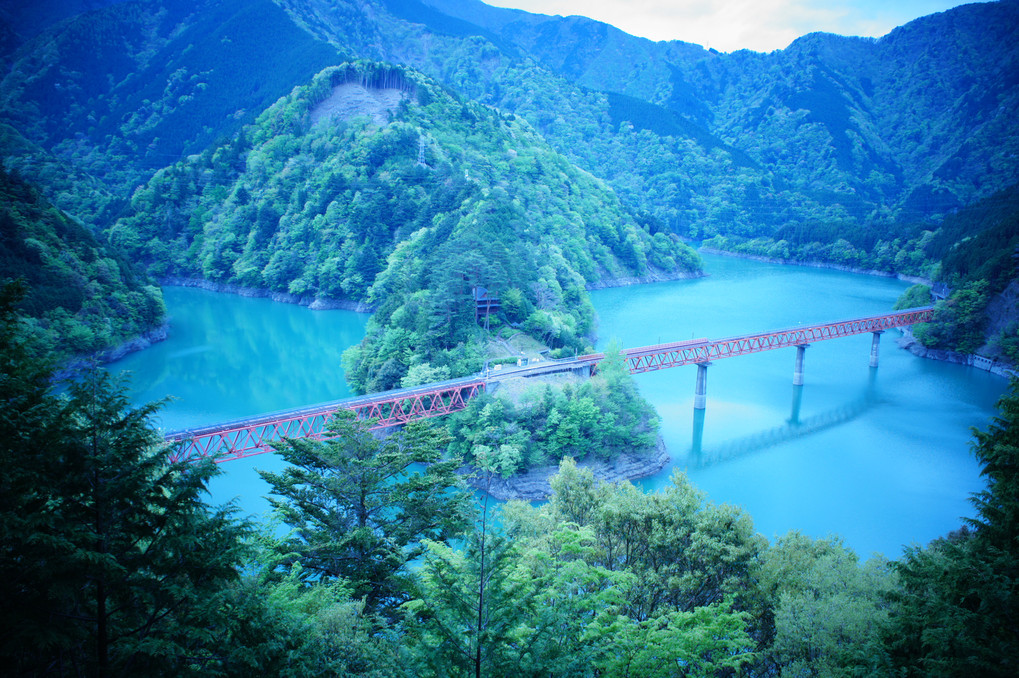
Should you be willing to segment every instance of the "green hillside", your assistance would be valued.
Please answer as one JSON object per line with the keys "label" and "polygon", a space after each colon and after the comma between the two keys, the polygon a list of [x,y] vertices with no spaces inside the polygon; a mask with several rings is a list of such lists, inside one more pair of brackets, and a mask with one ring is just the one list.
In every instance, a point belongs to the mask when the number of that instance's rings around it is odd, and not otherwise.
{"label": "green hillside", "polygon": [[[236,505],[207,506],[214,463],[170,463],[154,405],[132,407],[127,389],[95,369],[56,394],[54,365],[132,339],[166,320],[157,281],[192,279],[230,289],[258,289],[311,305],[373,308],[365,339],[344,355],[345,372],[358,392],[409,386],[479,370],[495,337],[524,332],[528,348],[562,356],[586,350],[597,328],[589,287],[700,275],[700,261],[685,239],[741,253],[926,276],[951,289],[917,337],[928,346],[1019,360],[1019,62],[1019,1],[972,4],[915,21],[878,40],[811,34],[772,54],[716,52],[681,42],[652,43],[586,18],[540,16],[465,0],[14,0],[0,7],[0,593],[5,602],[0,655],[13,675],[276,676],[1016,676],[1019,381],[999,403],[999,415],[971,446],[986,485],[960,529],[889,562],[878,555],[864,563],[837,535],[817,540],[792,531],[769,542],[741,508],[714,504],[679,471],[657,492],[599,481],[570,457],[604,458],[654,446],[658,421],[618,362],[581,384],[487,394],[443,426],[419,420],[384,438],[351,417],[333,417],[327,439],[283,439],[276,448],[288,466],[261,476],[272,486],[274,523],[241,521]],[[477,466],[476,484],[562,459],[547,503],[510,502],[493,514],[473,498],[457,468],[466,460]],[[903,295],[904,306],[928,303],[931,288],[920,284]],[[500,300],[494,313],[478,316],[481,289]]]}
{"label": "green hillside", "polygon": [[[787,49],[766,54],[742,51],[724,55],[681,42],[652,43],[587,19],[539,16],[457,0],[385,2],[393,16],[370,44],[352,42],[350,50],[414,65],[473,97],[525,116],[557,149],[610,184],[628,203],[653,215],[680,234],[696,239],[722,235],[716,244],[732,249],[756,239],[775,245],[790,228],[809,233],[809,257],[845,264],[845,248],[831,248],[839,239],[852,243],[858,264],[892,271],[918,247],[919,225],[935,227],[946,214],[1015,183],[1018,177],[1014,111],[1019,105],[1016,54],[1019,13],[1014,2],[970,5],[918,20],[878,40],[816,34],[803,37]],[[328,16],[318,16],[315,32],[325,38],[339,28]],[[925,273],[908,265],[900,272]]]}
{"label": "green hillside", "polygon": [[132,197],[130,212],[109,229],[110,241],[158,276],[189,277],[289,294],[305,300],[363,302],[376,308],[367,340],[350,354],[350,378],[358,390],[378,390],[397,386],[413,366],[419,373],[457,375],[480,369],[482,332],[475,318],[473,290],[480,287],[506,300],[489,324],[516,323],[550,347],[582,352],[589,344],[595,321],[585,287],[622,278],[664,279],[699,273],[698,256],[674,235],[641,226],[603,182],[580,170],[550,148],[522,119],[459,98],[414,71],[364,62],[328,69],[269,108],[234,139],[160,172]]}
{"label": "green hillside", "polygon": [[19,309],[24,315],[23,328],[37,349],[60,359],[94,352],[131,339],[162,322],[165,314],[160,289],[154,286],[116,251],[96,240],[88,230],[48,202],[34,186],[0,168],[0,282],[23,280],[29,287]]}
{"label": "green hillside", "polygon": [[199,152],[220,136],[230,135],[289,90],[324,67],[342,61],[335,48],[312,39],[289,19],[282,9],[269,0],[131,0],[83,15],[45,31],[22,45],[11,57],[12,66],[0,85],[0,118],[36,143],[119,189],[129,190],[156,170],[190,153]]}
{"label": "green hillside", "polygon": [[[42,188],[49,200],[99,231],[116,232],[119,243],[161,271],[309,296],[383,303],[368,293],[388,265],[389,250],[446,208],[440,205],[478,182],[500,205],[529,214],[521,195],[548,192],[563,202],[545,211],[595,230],[592,250],[562,254],[584,284],[619,275],[641,277],[641,248],[653,268],[669,269],[669,234],[736,252],[934,277],[942,268],[927,246],[948,216],[1019,182],[1019,140],[1012,111],[1019,109],[1018,12],[1015,2],[976,3],[920,19],[877,40],[812,33],[769,55],[745,51],[723,54],[682,42],[653,43],[586,19],[537,16],[466,0],[381,0],[322,2],[135,0],[107,5],[57,24],[53,5],[2,15],[5,74],[0,83],[3,163]],[[466,154],[447,153],[431,171],[417,172],[415,141],[433,135],[442,149],[442,120],[399,117],[383,136],[408,160],[433,205],[431,213],[407,205],[422,204],[386,172],[367,165],[342,174],[354,183],[324,190],[322,209],[366,178],[386,186],[378,198],[361,192],[366,210],[341,202],[353,236],[308,235],[301,241],[359,243],[325,256],[343,264],[313,272],[274,235],[280,217],[305,210],[288,206],[292,197],[254,202],[262,211],[252,243],[236,224],[197,239],[208,223],[225,223],[239,173],[253,181],[247,153],[268,143],[251,137],[268,107],[324,69],[354,58],[411,67],[455,93],[463,107],[488,106],[510,134],[526,127],[526,143],[498,144],[461,130],[455,142]],[[615,235],[603,233],[551,167],[521,168],[527,158],[543,159],[549,152],[582,171],[564,170],[570,183],[595,182],[612,193],[610,213],[645,232],[627,254]],[[589,323],[537,322],[553,345],[570,346]],[[158,232],[141,196],[170,181],[178,192],[150,201],[164,221]],[[489,167],[518,167],[507,199],[500,197],[508,179]],[[349,156],[339,164],[373,163],[391,150],[375,150],[373,158]],[[588,234],[564,233],[562,242],[587,243]],[[300,151],[319,165],[331,151]],[[193,223],[180,249],[181,219]],[[228,194],[204,195],[211,185]],[[446,170],[450,180],[432,181]]]}

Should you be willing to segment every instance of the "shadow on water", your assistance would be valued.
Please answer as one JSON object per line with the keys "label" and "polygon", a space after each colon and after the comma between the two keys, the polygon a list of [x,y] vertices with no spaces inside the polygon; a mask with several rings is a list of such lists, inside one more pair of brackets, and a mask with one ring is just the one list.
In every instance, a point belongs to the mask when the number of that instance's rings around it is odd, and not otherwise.
{"label": "shadow on water", "polygon": [[871,368],[863,395],[850,402],[805,419],[801,418],[804,385],[793,385],[790,416],[784,425],[725,442],[705,449],[703,445],[705,410],[695,408],[693,418],[693,440],[688,462],[690,468],[701,469],[749,455],[788,442],[828,430],[852,421],[880,403],[876,388],[877,368]]}

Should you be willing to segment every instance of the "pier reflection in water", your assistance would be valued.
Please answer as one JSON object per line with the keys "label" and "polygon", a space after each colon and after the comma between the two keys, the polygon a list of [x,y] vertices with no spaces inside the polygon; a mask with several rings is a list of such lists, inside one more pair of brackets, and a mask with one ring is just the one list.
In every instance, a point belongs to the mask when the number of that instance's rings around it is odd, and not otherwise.
{"label": "pier reflection in water", "polygon": [[800,415],[803,403],[805,385],[792,385],[792,401],[790,417],[784,425],[760,431],[756,433],[720,443],[707,449],[703,447],[705,420],[705,409],[694,409],[693,420],[693,440],[687,462],[689,468],[700,469],[734,459],[833,428],[852,421],[879,404],[876,387],[877,368],[871,368],[865,389],[859,397],[849,402],[801,420]]}

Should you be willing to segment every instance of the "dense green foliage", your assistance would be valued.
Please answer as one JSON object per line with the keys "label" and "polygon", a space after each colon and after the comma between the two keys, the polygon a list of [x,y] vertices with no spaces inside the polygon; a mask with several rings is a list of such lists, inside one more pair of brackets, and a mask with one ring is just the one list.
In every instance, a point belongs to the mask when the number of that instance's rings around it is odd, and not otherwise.
{"label": "dense green foliage", "polygon": [[893,564],[877,556],[861,565],[855,553],[835,538],[813,540],[794,531],[777,540],[762,557],[761,587],[773,606],[768,614],[773,621],[774,639],[770,648],[770,660],[786,676],[821,675],[828,676],[887,675],[887,663],[881,637],[892,606],[886,598],[895,585]]}
{"label": "dense green foliage", "polygon": [[[292,566],[301,566],[305,579],[318,582],[345,581],[371,611],[393,610],[405,597],[408,563],[421,556],[423,540],[445,540],[462,531],[467,521],[468,498],[456,473],[460,460],[439,458],[446,439],[444,431],[436,431],[425,421],[410,423],[382,441],[370,431],[366,422],[356,421],[352,413],[335,416],[329,424],[329,438],[324,444],[307,439],[287,439],[277,448],[290,465],[282,473],[260,472],[276,496],[269,499],[280,517],[294,531],[277,547],[279,565],[289,571]],[[413,468],[424,464],[423,473]]]}
{"label": "dense green foliage", "polygon": [[69,386],[66,397],[56,398],[50,392],[50,370],[37,360],[14,311],[16,286],[4,286],[0,310],[0,395],[3,429],[0,457],[5,470],[0,485],[0,555],[4,605],[2,641],[5,670],[15,675],[183,675],[197,662],[215,661],[220,643],[210,620],[218,616],[224,588],[238,577],[244,529],[233,521],[228,510],[210,510],[201,501],[214,468],[211,463],[187,467],[166,462],[167,449],[149,420],[157,407],[129,408],[123,388],[103,373],[91,373]]}
{"label": "dense green foliage", "polygon": [[563,458],[614,459],[622,453],[651,454],[657,443],[659,417],[650,404],[640,396],[634,378],[626,371],[618,352],[609,351],[608,358],[600,363],[597,375],[578,384],[532,386],[521,396],[519,406],[511,398],[485,394],[472,398],[465,410],[450,417],[449,428],[453,439],[449,450],[477,467],[507,478],[518,472],[541,466],[558,465]]}
{"label": "dense green foliage", "polygon": [[269,0],[133,0],[88,13],[27,41],[12,57],[13,65],[0,90],[2,119],[40,145],[106,182],[112,188],[129,191],[155,171],[187,153],[199,152],[218,137],[231,134],[299,82],[340,59],[336,49],[312,39],[288,18],[285,11]]}
{"label": "dense green foliage", "polygon": [[[989,486],[974,498],[978,517],[965,529],[923,549],[912,547],[898,564],[875,558],[864,565],[837,539],[814,540],[792,532],[770,546],[740,509],[712,504],[678,471],[664,489],[647,495],[629,483],[601,484],[567,458],[552,481],[554,493],[545,506],[511,501],[497,517],[485,512],[472,528],[455,506],[462,505],[446,461],[416,473],[409,462],[438,460],[445,438],[428,426],[410,427],[393,439],[377,440],[349,418],[335,420],[330,441],[288,441],[281,447],[296,466],[274,475],[280,516],[294,531],[246,538],[251,529],[231,517],[231,507],[212,509],[202,499],[214,464],[173,465],[149,420],[156,407],[129,408],[121,386],[94,372],[58,397],[50,389],[51,368],[36,355],[15,309],[23,287],[7,285],[0,300],[0,395],[4,424],[0,447],[5,472],[0,479],[0,586],[7,606],[0,627],[6,669],[15,675],[396,676],[492,676],[965,675],[1012,676],[1019,651],[1016,626],[1019,382],[1000,403],[1001,414],[973,445]],[[456,547],[439,525],[462,530]]]}
{"label": "dense green foliage", "polygon": [[[522,120],[458,99],[412,71],[361,62],[326,70],[267,110],[237,138],[160,172],[132,197],[131,213],[109,229],[110,240],[158,275],[195,277],[292,294],[296,297],[366,301],[377,307],[364,342],[349,354],[348,377],[357,391],[382,390],[400,385],[410,369],[441,369],[454,377],[480,368],[481,329],[475,319],[472,291],[478,286],[510,298],[494,322],[514,322],[550,345],[583,351],[593,330],[593,313],[584,286],[610,277],[688,274],[699,269],[698,257],[674,236],[650,232],[635,221],[606,187],[556,154]],[[389,96],[392,103],[333,115],[334,101]]]}
{"label": "dense green foliage", "polygon": [[38,346],[45,350],[59,352],[62,358],[94,352],[127,340],[162,322],[165,312],[160,291],[113,249],[101,243],[82,225],[48,203],[36,188],[0,167],[0,280],[22,278],[30,289],[21,303],[27,329],[37,337]]}
{"label": "dense green foliage", "polygon": [[[510,12],[467,1],[136,0],[82,4],[97,9],[49,28],[19,9],[13,24],[0,23],[3,277],[23,276],[31,289],[4,288],[0,322],[1,585],[5,668],[14,673],[70,675],[734,675],[1015,675],[1017,395],[1002,400],[1002,415],[975,445],[989,483],[971,527],[890,563],[859,560],[837,540],[788,535],[770,547],[740,510],[711,504],[680,474],[659,494],[602,484],[564,460],[547,506],[515,505],[448,541],[461,517],[446,463],[413,474],[411,460],[437,461],[445,440],[413,429],[386,443],[338,420],[333,441],[286,444],[295,467],[276,476],[280,516],[295,532],[244,543],[248,528],[201,501],[212,467],[167,465],[147,407],[129,408],[121,387],[94,373],[56,397],[40,354],[86,351],[126,338],[162,319],[160,296],[120,258],[121,250],[156,275],[195,277],[317,300],[366,302],[377,309],[367,338],[346,356],[352,383],[360,391],[421,383],[479,369],[487,338],[475,316],[472,292],[481,285],[502,299],[489,327],[518,326],[562,354],[585,350],[596,322],[584,288],[620,277],[649,279],[696,271],[699,263],[675,234],[744,253],[925,275],[955,288],[919,336],[930,345],[972,351],[991,327],[1004,354],[1019,357],[1017,325],[987,326],[987,310],[1015,280],[1019,5],[1011,1],[971,5],[919,20],[877,41],[810,34],[780,52],[720,54],[682,43],[650,43],[588,20]],[[464,455],[498,473],[580,452],[608,455],[654,433],[625,383],[604,377],[562,392],[544,391],[520,406],[479,399],[471,425],[457,423]],[[47,4],[38,17],[69,16]],[[923,302],[920,286],[903,303]]]}
{"label": "dense green foliage", "polygon": [[[7,41],[9,71],[0,86],[5,164],[41,185],[53,202],[86,223],[113,229],[117,242],[161,271],[290,292],[298,297],[368,299],[383,309],[370,336],[350,361],[358,391],[391,387],[412,371],[458,374],[478,367],[481,351],[464,300],[479,277],[477,258],[496,263],[490,276],[498,293],[518,288],[534,304],[533,284],[553,283],[548,271],[518,280],[509,260],[530,274],[548,264],[562,293],[617,274],[599,248],[604,244],[628,277],[690,264],[668,237],[673,233],[739,253],[927,276],[955,276],[966,263],[951,247],[973,233],[952,223],[954,212],[1015,184],[1018,135],[1014,131],[1019,82],[1014,79],[1019,14],[1011,1],[966,6],[913,22],[876,41],[813,33],[772,54],[721,53],[678,42],[651,43],[590,20],[525,14],[463,0],[372,0],[356,3],[136,0],[111,5],[52,28],[16,15],[23,42]],[[413,67],[456,92],[463,101],[413,75],[415,92],[434,91],[368,126],[356,121],[309,131],[307,116],[323,98],[322,78],[306,85],[321,68],[355,57]],[[580,350],[590,329],[581,293],[578,313],[536,305],[529,332],[548,335],[552,346]],[[373,288],[399,244],[408,242],[402,273]],[[988,235],[979,249],[1008,244],[1009,234]],[[343,220],[348,229],[330,229],[313,217]],[[596,216],[583,206],[597,192]],[[570,231],[547,246],[549,231]],[[466,242],[454,224],[471,224]],[[1014,331],[998,341],[1012,351]],[[406,298],[427,288],[421,304]],[[620,231],[607,236],[599,219]],[[410,237],[425,227],[431,237]]]}
{"label": "dense green foliage", "polygon": [[[752,662],[754,643],[747,631],[747,615],[734,609],[728,599],[697,605],[690,602],[664,602],[657,610],[648,610],[643,595],[662,586],[664,580],[645,581],[644,559],[635,558],[624,566],[605,551],[606,542],[622,537],[620,529],[607,532],[571,521],[553,505],[541,512],[521,503],[509,509],[503,519],[510,524],[507,536],[489,530],[484,522],[468,537],[467,547],[460,552],[435,544],[426,556],[422,577],[421,597],[407,604],[409,639],[421,656],[415,674],[431,676],[491,675],[636,676],[717,675]],[[633,510],[623,497],[633,486],[596,490],[591,478],[567,463],[558,477],[558,488],[571,494],[585,494],[597,513]],[[667,491],[648,513],[664,521],[698,521],[696,499],[690,505],[677,504],[671,495],[690,491],[687,486]],[[635,555],[642,548],[662,551],[663,533],[639,532],[626,537]],[[706,533],[698,533],[702,541],[709,541]]]}
{"label": "dense green foliage", "polygon": [[[925,347],[971,353],[979,352],[993,358],[1004,358],[1014,363],[1019,359],[1019,318],[1014,300],[1015,282],[1019,276],[1016,255],[1019,250],[1019,184],[948,216],[941,227],[929,235],[925,245],[925,258],[938,264],[933,268],[937,278],[951,288],[951,295],[937,303],[933,321],[913,327],[914,335]],[[927,286],[913,286],[897,302],[897,308],[930,304]],[[992,317],[991,303],[998,301]]]}
{"label": "dense green foliage", "polygon": [[[916,21],[877,41],[818,34],[807,35],[784,50],[762,55],[744,51],[725,55],[680,42],[652,43],[587,19],[532,15],[461,0],[428,0],[429,12],[413,0],[385,3],[393,15],[374,18],[383,29],[368,42],[348,41],[353,51],[411,64],[473,97],[526,117],[558,150],[605,180],[626,200],[679,232],[695,238],[723,235],[731,248],[759,237],[766,248],[787,238],[780,233],[790,228],[809,238],[791,248],[817,244],[801,253],[807,259],[828,257],[827,247],[844,237],[869,264],[890,271],[900,247],[913,257],[915,237],[953,210],[1015,182],[1016,137],[1012,115],[1019,92],[1015,81],[1017,13],[1013,2],[964,7]],[[340,30],[340,22],[309,6],[300,10],[323,39]],[[862,243],[851,236],[867,232]]]}

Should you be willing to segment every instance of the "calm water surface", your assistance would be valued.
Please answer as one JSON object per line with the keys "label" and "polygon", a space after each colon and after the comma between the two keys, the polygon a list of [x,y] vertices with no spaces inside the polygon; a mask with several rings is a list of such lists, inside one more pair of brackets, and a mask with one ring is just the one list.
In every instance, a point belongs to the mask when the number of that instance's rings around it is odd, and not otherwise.
{"label": "calm water surface", "polygon": [[[770,538],[794,528],[818,537],[837,532],[864,557],[875,551],[897,558],[903,544],[922,543],[959,526],[959,516],[972,515],[968,495],[982,488],[978,466],[969,451],[970,426],[985,427],[1007,382],[980,371],[919,359],[895,347],[896,331],[882,337],[880,368],[869,369],[870,335],[817,343],[806,350],[804,387],[795,390],[791,383],[795,348],[718,361],[708,369],[708,405],[699,422],[693,414],[694,366],[637,376],[641,390],[663,417],[662,430],[677,469],[684,470],[714,501],[739,505],[750,512],[759,531]],[[192,289],[167,288],[163,289],[173,322],[170,339],[112,365],[114,371],[130,371],[136,402],[175,396],[162,412],[162,426],[171,430],[349,396],[340,364],[341,351],[361,339],[368,315],[342,311],[324,311]],[[715,338],[885,312],[907,285],[893,280],[705,255],[706,278],[592,292],[600,320],[601,345],[615,339],[630,347],[698,337]],[[214,503],[237,498],[244,514],[262,515],[267,509],[266,488],[254,469],[278,470],[283,464],[274,454],[225,463],[226,473],[212,485]],[[650,491],[668,483],[672,468],[641,483]]]}
{"label": "calm water surface", "polygon": [[[751,514],[759,531],[770,538],[794,528],[813,536],[839,534],[864,557],[876,551],[897,558],[903,545],[926,542],[959,526],[961,516],[973,515],[968,496],[984,487],[970,450],[971,426],[985,428],[1007,381],[975,369],[917,358],[896,346],[897,330],[882,335],[879,368],[869,368],[871,334],[816,343],[807,348],[804,361],[805,385],[798,389],[791,384],[796,348],[716,361],[707,372],[707,406],[701,421],[696,421],[693,408],[696,367],[690,366],[637,376],[641,391],[663,417],[662,430],[676,468],[686,471],[711,500],[741,506]],[[704,255],[707,278],[597,291],[591,294],[600,318],[601,346],[615,338],[627,347],[701,337],[718,338],[887,312],[907,284],[898,280]],[[660,488],[668,482],[671,471],[641,482],[646,489]]]}
{"label": "calm water surface", "polygon": [[[111,365],[111,371],[127,373],[136,403],[173,397],[162,409],[160,425],[168,432],[297,406],[350,397],[341,364],[342,351],[361,340],[369,314],[346,311],[313,311],[305,307],[190,288],[170,287],[162,289],[171,320],[170,338]],[[237,498],[243,514],[260,516],[269,509],[265,496],[268,488],[255,469],[279,471],[285,464],[274,454],[265,454],[225,463],[223,473],[211,483],[214,504]]]}

